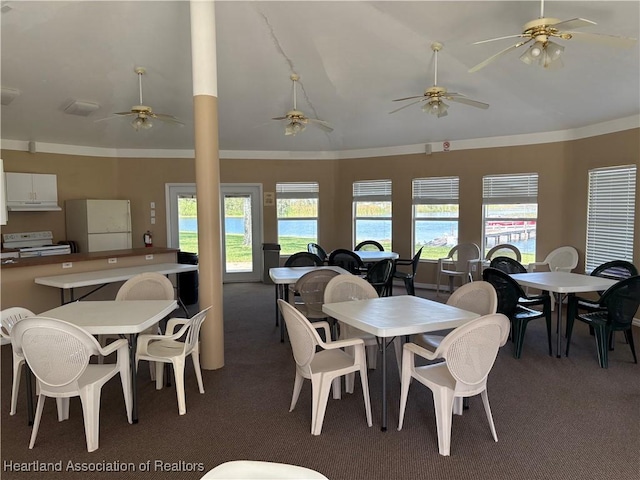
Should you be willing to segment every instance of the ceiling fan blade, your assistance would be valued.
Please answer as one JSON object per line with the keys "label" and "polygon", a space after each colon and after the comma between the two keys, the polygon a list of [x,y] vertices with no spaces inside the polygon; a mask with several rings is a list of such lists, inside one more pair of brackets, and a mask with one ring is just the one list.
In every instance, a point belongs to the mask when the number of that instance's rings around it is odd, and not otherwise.
{"label": "ceiling fan blade", "polygon": [[555,29],[564,31],[567,30],[572,30],[576,28],[580,28],[592,25],[596,25],[596,22],[581,18],[575,18],[573,19],[567,20],[551,25]]}
{"label": "ceiling fan blade", "polygon": [[474,42],[473,45],[475,45],[487,43],[499,40],[514,38],[518,38],[527,37],[527,35],[521,34],[514,34],[516,35],[511,35],[493,38],[485,40]]}
{"label": "ceiling fan blade", "polygon": [[471,106],[483,109],[489,108],[489,104],[470,99],[463,96],[454,96],[452,97],[446,96],[447,100],[468,105]]}
{"label": "ceiling fan blade", "polygon": [[327,132],[332,132],[333,128],[325,121],[317,119],[311,119],[311,117],[308,121],[317,126],[323,130]]}
{"label": "ceiling fan blade", "polygon": [[176,117],[172,115],[166,114],[156,113],[152,113],[150,116],[157,119],[161,121],[177,124],[181,125],[185,124],[182,122]]}
{"label": "ceiling fan blade", "polygon": [[113,113],[114,116],[123,116],[132,115],[136,115],[139,113],[137,112],[129,111],[127,112],[121,112]]}
{"label": "ceiling fan blade", "polygon": [[412,102],[401,107],[390,112],[388,113],[391,114],[392,114],[410,106],[421,102],[423,101],[428,97],[426,97],[414,102]]}
{"label": "ceiling fan blade", "polygon": [[595,33],[573,32],[567,32],[571,34],[573,39],[580,41],[613,47],[626,48],[632,47],[637,43],[637,39],[629,37],[625,37],[612,35]]}
{"label": "ceiling fan blade", "polygon": [[532,38],[525,41],[517,43],[499,52],[473,67],[467,72],[471,73],[476,72],[490,63],[494,61],[501,56],[533,40]]}
{"label": "ceiling fan blade", "polygon": [[281,117],[275,117],[271,119],[273,120],[285,120],[289,118],[287,116],[283,116]]}
{"label": "ceiling fan blade", "polygon": [[395,102],[399,101],[403,101],[417,98],[421,98],[425,96],[422,93],[421,95],[418,95],[402,98],[397,99],[391,100]]}

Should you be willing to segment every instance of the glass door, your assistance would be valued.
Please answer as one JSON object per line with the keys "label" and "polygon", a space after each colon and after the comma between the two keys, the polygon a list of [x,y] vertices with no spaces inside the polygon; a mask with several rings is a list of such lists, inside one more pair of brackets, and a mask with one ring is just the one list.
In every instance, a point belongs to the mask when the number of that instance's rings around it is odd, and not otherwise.
{"label": "glass door", "polygon": [[[260,281],[262,267],[261,258],[262,231],[261,204],[261,184],[221,184],[221,201],[224,220],[222,226],[223,282],[247,282]],[[166,184],[166,190],[168,219],[167,224],[168,246],[186,252],[198,253],[197,216],[197,205],[195,184]]]}

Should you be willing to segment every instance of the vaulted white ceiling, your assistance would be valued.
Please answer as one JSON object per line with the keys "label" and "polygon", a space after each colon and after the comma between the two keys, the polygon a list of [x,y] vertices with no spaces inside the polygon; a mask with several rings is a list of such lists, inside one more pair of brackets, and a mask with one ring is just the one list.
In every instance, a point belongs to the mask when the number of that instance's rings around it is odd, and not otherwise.
{"label": "vaulted white ceiling", "polygon": [[[520,33],[524,24],[539,17],[540,1],[392,1],[384,2],[346,1],[215,1],[216,15],[220,148],[224,150],[285,151],[344,151],[574,129],[640,113],[640,57],[638,44],[627,50],[572,40],[564,41],[564,68],[553,72],[525,64],[517,59],[527,46],[510,52],[477,73],[467,73],[472,66],[518,41],[512,38],[473,46],[474,41]],[[1,36],[1,87],[19,89],[20,95],[2,110],[1,139],[113,148],[193,149],[192,90],[189,1],[119,1],[29,2],[2,1]],[[582,16],[598,24],[579,30],[639,38],[640,1],[546,1],[545,16],[564,20]],[[422,112],[419,104],[389,115],[402,104],[391,100],[421,94],[434,80],[431,44],[437,40],[445,45],[438,58],[438,85],[491,105],[486,111],[450,101],[449,115],[440,119]],[[143,79],[144,104],[184,120],[184,127],[157,123],[149,130],[135,132],[126,117],[94,122],[115,112],[127,111],[138,102],[138,82],[134,67],[143,65],[148,73]],[[292,106],[290,73],[300,74],[302,89],[298,89],[298,108],[310,116],[328,121],[335,130],[330,134],[312,126],[296,136],[284,136],[284,124],[270,119],[285,114]],[[73,99],[100,104],[100,109],[86,117],[64,114],[64,109]]]}

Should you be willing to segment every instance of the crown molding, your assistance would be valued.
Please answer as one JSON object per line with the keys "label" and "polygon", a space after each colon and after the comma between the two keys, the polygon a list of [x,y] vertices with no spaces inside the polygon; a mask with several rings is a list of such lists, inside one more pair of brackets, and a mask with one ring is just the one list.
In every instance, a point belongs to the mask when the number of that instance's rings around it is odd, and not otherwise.
{"label": "crown molding", "polygon": [[[640,128],[640,115],[632,116],[577,128],[557,131],[450,141],[449,146],[450,151],[530,145],[576,140],[633,129]],[[413,145],[336,151],[266,151],[220,150],[219,155],[220,159],[291,160],[334,160],[424,154],[426,145],[430,145],[432,152],[444,152],[444,142],[432,142]],[[39,142],[35,142],[37,152],[97,157],[128,158],[194,158],[194,150],[186,149],[177,150],[163,149],[125,149],[92,147]],[[2,150],[29,151],[29,141],[2,139],[0,146]]]}

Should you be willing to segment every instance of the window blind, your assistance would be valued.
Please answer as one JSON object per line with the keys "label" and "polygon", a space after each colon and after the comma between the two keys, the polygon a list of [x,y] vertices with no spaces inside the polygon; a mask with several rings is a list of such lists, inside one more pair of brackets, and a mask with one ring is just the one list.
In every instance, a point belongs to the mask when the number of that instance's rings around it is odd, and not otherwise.
{"label": "window blind", "polygon": [[392,184],[391,180],[376,180],[374,181],[362,181],[353,183],[353,193],[354,201],[391,201],[392,189]]}
{"label": "window blind", "polygon": [[316,182],[289,182],[285,183],[276,183],[276,193],[278,198],[285,199],[318,198],[319,188],[319,184]]}
{"label": "window blind", "polygon": [[622,166],[618,167],[595,169],[589,171],[587,226],[586,255],[586,271],[589,272],[602,263],[613,260],[622,260],[633,261],[634,222],[635,214],[636,166]]}
{"label": "window blind", "polygon": [[423,178],[413,179],[412,184],[412,190],[413,204],[458,204],[459,194],[459,177],[434,177],[432,178]]}
{"label": "window blind", "polygon": [[487,176],[483,177],[483,204],[507,204],[530,203],[537,203],[538,181],[538,173],[531,173],[529,174],[503,175]]}

